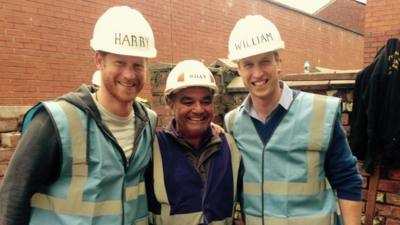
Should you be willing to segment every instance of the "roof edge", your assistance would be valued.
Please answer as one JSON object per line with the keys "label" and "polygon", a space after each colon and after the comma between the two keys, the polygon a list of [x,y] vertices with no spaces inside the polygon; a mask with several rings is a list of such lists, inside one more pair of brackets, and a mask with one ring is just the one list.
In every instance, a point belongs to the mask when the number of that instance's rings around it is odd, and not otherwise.
{"label": "roof edge", "polygon": [[342,26],[326,20],[315,16],[294,8],[281,3],[277,2],[274,0],[263,0],[277,6],[283,8],[293,11],[306,16],[320,21],[325,23],[339,28],[356,34],[362,36],[364,36],[364,33],[348,28]]}

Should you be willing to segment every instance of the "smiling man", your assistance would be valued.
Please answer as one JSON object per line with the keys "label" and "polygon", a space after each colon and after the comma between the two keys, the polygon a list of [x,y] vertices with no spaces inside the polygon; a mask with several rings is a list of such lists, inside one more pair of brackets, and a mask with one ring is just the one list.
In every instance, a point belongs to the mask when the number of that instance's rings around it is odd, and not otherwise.
{"label": "smiling man", "polygon": [[[127,6],[117,6],[107,10],[97,21],[90,44],[95,52],[95,62],[101,78],[98,89],[92,88],[82,85],[78,91],[69,93],[55,100],[42,102],[30,110],[25,116],[22,137],[9,167],[0,192],[0,225],[73,225],[81,224],[104,225],[116,224],[121,225],[148,225],[147,199],[145,193],[144,174],[150,160],[152,143],[156,118],[155,113],[134,100],[143,88],[148,59],[156,56],[153,33],[149,24],[140,12]],[[140,42],[118,41],[121,34],[127,37],[147,37]]]}
{"label": "smiling man", "polygon": [[214,110],[213,97],[217,90],[216,84],[213,75],[201,62],[193,60],[188,60],[178,63],[168,76],[165,91],[166,100],[174,118],[168,127],[156,133],[153,150],[153,163],[148,174],[147,190],[149,199],[149,207],[152,214],[150,218],[152,224],[194,225],[203,224],[232,224],[232,215],[235,201],[240,159],[239,153],[230,135],[225,133],[215,134],[211,128],[211,122],[214,116]]}
{"label": "smiling man", "polygon": [[[313,94],[290,89],[284,82],[279,80],[280,53],[285,48],[279,32],[273,23],[259,15],[250,15],[239,20],[232,31],[229,40],[229,59],[238,63],[238,71],[249,94],[242,104],[225,116],[225,126],[232,134],[241,153],[244,166],[242,204],[242,210],[246,225],[269,225],[292,224],[323,225],[337,225],[344,221],[345,225],[359,225],[361,214],[361,177],[357,169],[356,159],[351,153],[341,121],[340,102],[339,98]],[[337,210],[337,201],[341,207]],[[341,209],[342,215],[338,215]],[[259,38],[264,36],[269,38]]]}

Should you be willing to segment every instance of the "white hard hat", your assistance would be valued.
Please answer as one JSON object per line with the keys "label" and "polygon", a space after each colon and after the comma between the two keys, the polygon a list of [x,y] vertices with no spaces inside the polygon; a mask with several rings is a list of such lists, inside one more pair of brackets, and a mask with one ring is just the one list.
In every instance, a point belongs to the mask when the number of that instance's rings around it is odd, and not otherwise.
{"label": "white hard hat", "polygon": [[279,32],[275,25],[272,22],[260,15],[249,15],[244,18],[240,19],[236,24],[231,33],[229,39],[229,51],[228,58],[233,61],[236,61],[250,56],[257,55],[262,53],[271,52],[279,50],[284,49],[284,43],[282,40]]}
{"label": "white hard hat", "polygon": [[98,70],[94,72],[92,78],[92,84],[99,86],[101,86],[101,74],[100,70]]}
{"label": "white hard hat", "polygon": [[140,12],[127,6],[117,6],[108,9],[97,21],[94,29],[93,36],[90,43],[91,47],[96,51],[102,51],[122,55],[135,56],[149,58],[153,58],[156,56],[157,52],[155,48],[154,37],[152,29],[147,21]]}
{"label": "white hard hat", "polygon": [[178,90],[190,87],[205,87],[209,88],[214,91],[214,93],[218,91],[215,80],[211,72],[202,62],[195,60],[185,60],[178,63],[170,72],[167,79],[166,83],[166,87],[164,92],[166,96]]}

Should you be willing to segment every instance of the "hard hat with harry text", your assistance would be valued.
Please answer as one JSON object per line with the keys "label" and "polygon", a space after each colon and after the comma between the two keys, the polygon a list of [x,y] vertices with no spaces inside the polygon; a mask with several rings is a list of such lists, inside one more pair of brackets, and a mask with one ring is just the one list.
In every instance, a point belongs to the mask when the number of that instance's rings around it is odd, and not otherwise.
{"label": "hard hat with harry text", "polygon": [[281,38],[279,31],[273,23],[264,17],[260,15],[248,15],[237,22],[230,35],[229,40],[229,51],[228,58],[233,61],[237,61],[244,58],[264,53],[276,51],[284,49],[284,42]]}
{"label": "hard hat with harry text", "polygon": [[201,62],[196,60],[185,60],[178,63],[170,72],[167,78],[166,87],[164,93],[166,96],[179,90],[190,87],[205,87],[209,88],[214,91],[214,93],[218,91],[218,89],[213,75],[209,69]]}
{"label": "hard hat with harry text", "polygon": [[97,21],[94,29],[93,36],[90,42],[91,47],[96,51],[102,51],[116,54],[149,58],[153,58],[156,56],[157,52],[155,48],[154,37],[152,29],[147,21],[140,12],[127,6],[116,6],[108,9]]}

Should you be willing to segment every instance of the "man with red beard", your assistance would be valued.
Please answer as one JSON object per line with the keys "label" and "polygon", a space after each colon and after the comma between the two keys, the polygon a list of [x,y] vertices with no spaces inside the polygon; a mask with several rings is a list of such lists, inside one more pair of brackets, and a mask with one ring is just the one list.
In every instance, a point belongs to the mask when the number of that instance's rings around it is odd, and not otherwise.
{"label": "man with red beard", "polygon": [[232,224],[240,159],[239,153],[230,135],[225,133],[215,134],[211,128],[211,122],[214,116],[213,96],[218,91],[213,75],[201,62],[193,60],[186,60],[177,64],[175,68],[171,71],[167,79],[165,93],[167,103],[171,110],[173,118],[169,126],[161,131],[156,132],[156,136],[153,147],[153,161],[146,181],[149,204],[151,224],[197,225],[202,224]]}
{"label": "man with red beard", "polygon": [[147,68],[147,59],[156,56],[153,33],[149,24],[140,12],[127,6],[119,6],[108,9],[97,21],[90,44],[95,51],[95,60],[97,68],[101,74],[101,84],[97,91],[82,85],[77,92],[69,93],[53,101],[41,102],[27,113],[24,120],[22,137],[8,169],[0,193],[0,225],[68,225],[81,224],[104,225],[116,224],[121,225],[148,224],[148,215],[144,181],[144,173],[149,163],[156,118],[155,113],[134,100],[143,87]]}

